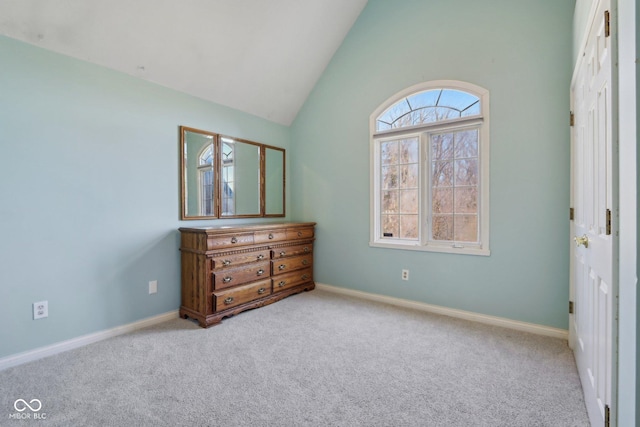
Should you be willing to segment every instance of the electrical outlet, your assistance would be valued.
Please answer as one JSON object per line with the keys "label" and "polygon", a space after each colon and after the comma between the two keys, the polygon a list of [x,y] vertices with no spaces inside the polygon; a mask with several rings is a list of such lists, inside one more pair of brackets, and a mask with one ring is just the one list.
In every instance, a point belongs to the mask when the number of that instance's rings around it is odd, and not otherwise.
{"label": "electrical outlet", "polygon": [[149,294],[153,294],[157,293],[157,280],[154,280],[149,282]]}
{"label": "electrical outlet", "polygon": [[42,302],[37,302],[33,303],[33,318],[34,320],[48,317],[48,301],[40,301]]}
{"label": "electrical outlet", "polygon": [[409,270],[407,269],[403,269],[402,272],[402,276],[401,274],[402,280],[407,281],[409,280]]}

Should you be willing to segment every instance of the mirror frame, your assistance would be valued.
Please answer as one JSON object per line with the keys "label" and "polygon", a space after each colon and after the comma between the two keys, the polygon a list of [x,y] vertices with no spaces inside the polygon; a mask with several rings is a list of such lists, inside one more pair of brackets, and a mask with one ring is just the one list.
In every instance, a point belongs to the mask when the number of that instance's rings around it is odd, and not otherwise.
{"label": "mirror frame", "polygon": [[[180,173],[180,220],[220,219],[241,218],[282,217],[286,216],[286,152],[284,148],[263,144],[243,139],[185,126],[179,126]],[[255,166],[259,167],[259,212],[254,214],[226,215],[222,214],[221,192],[222,184],[221,161],[221,138],[227,138],[259,147],[259,164]],[[187,178],[186,138],[187,132],[195,133],[212,137],[213,161],[214,215],[188,215],[187,209],[188,205]],[[266,182],[266,149],[272,149],[282,152],[282,213],[266,214],[266,199],[267,195]]]}

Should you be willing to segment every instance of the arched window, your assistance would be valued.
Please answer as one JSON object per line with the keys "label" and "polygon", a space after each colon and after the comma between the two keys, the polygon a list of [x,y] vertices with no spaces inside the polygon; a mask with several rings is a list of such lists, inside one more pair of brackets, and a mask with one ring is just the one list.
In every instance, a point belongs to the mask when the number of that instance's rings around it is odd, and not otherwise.
{"label": "arched window", "polygon": [[489,255],[489,91],[468,83],[455,81],[433,81],[414,86],[395,95],[380,106],[371,116],[371,196],[372,203],[371,246],[484,255]]}
{"label": "arched window", "polygon": [[198,156],[198,191],[199,195],[198,199],[199,203],[199,210],[204,216],[209,215],[214,215],[213,196],[213,144],[207,144]]}

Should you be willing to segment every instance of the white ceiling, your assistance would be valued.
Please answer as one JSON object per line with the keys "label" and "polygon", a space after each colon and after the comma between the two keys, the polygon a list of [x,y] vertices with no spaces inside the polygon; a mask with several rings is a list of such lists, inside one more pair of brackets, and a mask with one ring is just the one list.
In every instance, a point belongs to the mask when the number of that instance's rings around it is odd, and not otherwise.
{"label": "white ceiling", "polygon": [[0,34],[116,70],[261,117],[277,123],[290,125],[331,58],[366,4],[365,0],[0,0]]}

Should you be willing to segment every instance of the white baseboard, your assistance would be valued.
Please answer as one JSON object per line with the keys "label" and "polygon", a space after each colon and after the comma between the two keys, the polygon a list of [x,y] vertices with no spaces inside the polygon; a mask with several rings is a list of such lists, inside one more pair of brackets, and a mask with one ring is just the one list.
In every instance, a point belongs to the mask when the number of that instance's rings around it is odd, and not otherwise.
{"label": "white baseboard", "polygon": [[317,289],[373,301],[385,303],[397,306],[419,310],[477,322],[522,331],[557,338],[568,340],[568,330],[561,329],[504,318],[455,309],[387,296],[333,286],[316,282]]}
{"label": "white baseboard", "polygon": [[13,355],[0,359],[0,371],[12,367],[77,348],[103,340],[120,335],[170,320],[178,317],[178,310],[174,310],[169,312],[110,329],[78,337],[50,345],[25,352]]}

